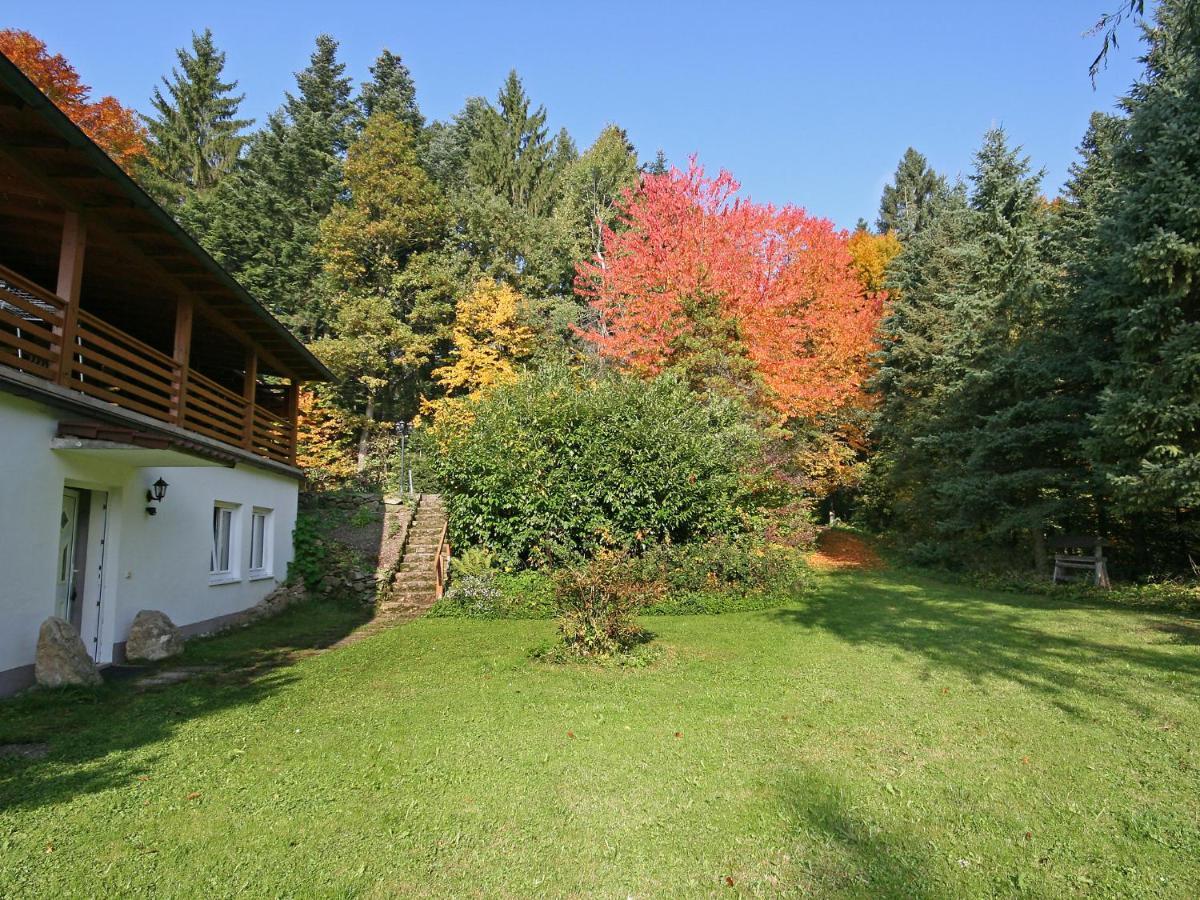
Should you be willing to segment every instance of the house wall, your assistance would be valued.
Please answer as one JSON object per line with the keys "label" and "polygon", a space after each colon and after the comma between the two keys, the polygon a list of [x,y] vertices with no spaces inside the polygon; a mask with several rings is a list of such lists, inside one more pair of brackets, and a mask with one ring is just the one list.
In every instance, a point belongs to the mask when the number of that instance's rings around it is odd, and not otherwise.
{"label": "house wall", "polygon": [[[246,463],[225,467],[136,466],[95,451],[56,451],[50,445],[63,414],[26,399],[0,392],[0,657],[0,695],[31,684],[38,628],[55,610],[54,581],[63,488],[68,486],[108,492],[108,515],[102,584],[91,573],[95,557],[89,559],[85,596],[99,590],[104,610],[99,633],[100,662],[120,661],[131,622],[140,609],[160,609],[187,633],[196,634],[220,625],[221,621],[260,602],[285,576],[291,559],[298,490],[296,479]],[[239,565],[233,576],[216,584],[210,576],[213,506],[218,501],[237,504],[234,552]],[[249,571],[251,514],[255,507],[271,510],[270,567],[266,576],[252,577]],[[170,484],[167,495],[155,516],[146,515],[145,490],[160,476]],[[94,508],[89,545],[99,540]]]}

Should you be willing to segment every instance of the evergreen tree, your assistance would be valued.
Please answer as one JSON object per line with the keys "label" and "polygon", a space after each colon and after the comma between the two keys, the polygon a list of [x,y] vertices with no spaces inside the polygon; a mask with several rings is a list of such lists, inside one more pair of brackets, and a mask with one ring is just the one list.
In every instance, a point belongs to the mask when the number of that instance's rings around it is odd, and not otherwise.
{"label": "evergreen tree", "polygon": [[319,222],[329,213],[341,189],[342,160],[359,114],[350,98],[350,82],[336,58],[336,42],[322,34],[307,68],[297,75],[298,93],[288,95],[282,108],[269,117],[265,127],[253,137],[244,162],[213,191],[182,209],[179,216],[215,257],[274,312],[308,340],[322,335],[328,326],[328,314],[321,296],[312,289],[321,265],[315,253]]}
{"label": "evergreen tree", "polygon": [[463,107],[450,122],[435,121],[426,130],[422,158],[422,164],[428,174],[448,193],[462,189],[466,185],[468,160],[471,149],[482,133],[484,117],[488,114],[488,102],[481,97],[472,97],[467,100]]}
{"label": "evergreen tree", "polygon": [[895,513],[900,527],[927,540],[931,549],[961,541],[1000,544],[1033,537],[1035,545],[1048,518],[1060,514],[1078,465],[1063,457],[1062,405],[1053,387],[1063,382],[1054,355],[1026,340],[1046,328],[1047,310],[1053,306],[1053,271],[1044,249],[1047,211],[1039,193],[1040,175],[1030,174],[1028,162],[1009,146],[1001,130],[990,131],[977,155],[968,202],[934,200],[924,227],[916,231],[892,267],[899,295],[884,326],[883,359],[877,385],[884,395],[880,428],[888,438],[880,462],[886,491],[896,498]]}
{"label": "evergreen tree", "polygon": [[664,152],[661,148],[656,151],[655,159],[650,163],[643,167],[645,173],[649,175],[656,176],[665,175],[670,171],[670,167]]}
{"label": "evergreen tree", "polygon": [[384,49],[370,68],[371,80],[362,85],[359,102],[363,119],[369,118],[376,113],[385,113],[406,124],[418,136],[426,124],[417,104],[415,85],[409,70],[399,55]]}
{"label": "evergreen tree", "polygon": [[176,51],[179,64],[163,82],[166,94],[156,86],[151,101],[155,114],[143,118],[150,136],[149,156],[142,179],[160,202],[171,208],[183,203],[193,194],[208,191],[235,166],[246,143],[242,130],[252,125],[252,120],[237,118],[238,107],[245,96],[232,94],[238,82],[221,80],[226,56],[216,48],[211,30],[206,29],[202,35],[193,34],[190,53],[185,47]]}
{"label": "evergreen tree", "polygon": [[545,109],[541,105],[531,112],[529,99],[515,70],[509,73],[494,106],[489,105],[480,123],[480,131],[469,152],[468,173],[472,182],[506,200],[514,209],[540,216],[551,213],[555,198],[554,186],[556,142],[547,138]]}
{"label": "evergreen tree", "polygon": [[1200,504],[1200,215],[1200,4],[1186,0],[1163,0],[1147,33],[1146,76],[1133,88],[1127,103],[1127,130],[1114,155],[1116,186],[1110,209],[1101,223],[1091,286],[1112,332],[1116,359],[1101,367],[1107,384],[1095,424],[1094,454],[1113,490],[1118,509],[1127,513],[1175,510],[1185,523]]}
{"label": "evergreen tree", "polygon": [[911,147],[906,151],[897,167],[892,184],[885,186],[881,199],[879,216],[876,225],[880,233],[895,232],[902,241],[906,240],[928,223],[930,204],[944,196],[947,190],[946,179],[933,170],[924,156]]}

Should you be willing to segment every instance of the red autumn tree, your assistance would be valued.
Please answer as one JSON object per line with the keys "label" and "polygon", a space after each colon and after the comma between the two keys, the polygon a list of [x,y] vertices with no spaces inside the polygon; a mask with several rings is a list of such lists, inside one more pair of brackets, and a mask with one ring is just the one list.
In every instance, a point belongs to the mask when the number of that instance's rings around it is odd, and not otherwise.
{"label": "red autumn tree", "polygon": [[757,399],[783,417],[818,417],[858,400],[881,304],[866,295],[856,275],[845,232],[799,208],[756,204],[735,196],[740,186],[727,171],[709,179],[693,158],[687,171],[644,177],[638,190],[626,194],[618,228],[604,230],[602,253],[577,268],[576,288],[598,314],[598,324],[584,334],[603,355],[646,375],[708,356],[708,380],[737,377],[738,367],[749,371]]}
{"label": "red autumn tree", "polygon": [[16,65],[37,87],[116,162],[128,171],[136,160],[146,155],[145,132],[135,112],[123,106],[114,97],[106,96],[96,101],[91,101],[91,88],[82,82],[77,71],[62,54],[51,54],[45,43],[27,31],[3,28],[0,32],[0,52]]}

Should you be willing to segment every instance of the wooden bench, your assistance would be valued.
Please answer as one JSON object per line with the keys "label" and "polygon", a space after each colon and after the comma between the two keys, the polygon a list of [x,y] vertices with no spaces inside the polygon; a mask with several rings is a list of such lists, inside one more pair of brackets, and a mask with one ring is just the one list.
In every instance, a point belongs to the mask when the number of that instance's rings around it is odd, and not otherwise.
{"label": "wooden bench", "polygon": [[1065,535],[1049,540],[1048,545],[1057,551],[1053,557],[1054,565],[1052,580],[1055,583],[1068,580],[1067,576],[1070,572],[1081,571],[1091,573],[1097,586],[1107,588],[1111,587],[1103,550],[1106,542],[1098,537],[1089,536]]}

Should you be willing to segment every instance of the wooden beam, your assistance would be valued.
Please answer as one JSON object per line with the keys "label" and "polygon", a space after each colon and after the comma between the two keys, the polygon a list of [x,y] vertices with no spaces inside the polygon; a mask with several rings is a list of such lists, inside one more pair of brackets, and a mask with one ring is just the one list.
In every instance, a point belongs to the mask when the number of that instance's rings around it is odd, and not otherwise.
{"label": "wooden beam", "polygon": [[61,335],[57,382],[65,385],[69,380],[74,348],[86,238],[86,227],[76,212],[68,211],[64,217],[56,293],[65,303]]}
{"label": "wooden beam", "polygon": [[291,465],[296,466],[298,425],[298,408],[301,383],[293,378],[286,389],[287,411],[287,417],[290,428],[289,435],[289,461]]}
{"label": "wooden beam", "polygon": [[257,389],[257,353],[251,348],[246,355],[243,397],[246,403],[243,443],[247,449],[251,449],[253,445],[253,430]]}
{"label": "wooden beam", "polygon": [[186,405],[194,308],[192,300],[187,294],[178,294],[176,300],[176,313],[173,358],[180,368],[180,379],[177,398],[174,405],[173,420],[176,424],[182,424],[186,410]]}

